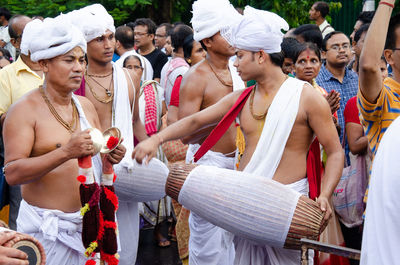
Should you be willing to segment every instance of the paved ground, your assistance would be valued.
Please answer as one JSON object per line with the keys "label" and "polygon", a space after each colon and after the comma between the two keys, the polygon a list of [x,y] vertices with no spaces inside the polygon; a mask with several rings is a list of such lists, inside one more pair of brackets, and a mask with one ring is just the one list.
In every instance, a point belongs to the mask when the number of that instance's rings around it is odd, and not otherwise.
{"label": "paved ground", "polygon": [[[169,247],[163,248],[158,247],[153,239],[153,229],[140,230],[139,246],[137,260],[135,265],[180,265],[182,264],[179,258],[176,242],[171,241],[171,245]],[[162,230],[164,235],[167,235],[166,227],[163,227]]]}

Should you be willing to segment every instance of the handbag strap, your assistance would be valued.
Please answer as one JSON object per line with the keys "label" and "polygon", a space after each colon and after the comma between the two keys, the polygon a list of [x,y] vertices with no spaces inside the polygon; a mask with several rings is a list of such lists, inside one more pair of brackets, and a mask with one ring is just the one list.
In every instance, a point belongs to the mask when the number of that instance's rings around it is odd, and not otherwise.
{"label": "handbag strap", "polygon": [[218,124],[212,131],[197,151],[194,156],[194,162],[196,162],[207,152],[212,148],[225,133],[229,128],[239,113],[243,108],[254,86],[245,89],[239,97],[231,109],[229,110]]}

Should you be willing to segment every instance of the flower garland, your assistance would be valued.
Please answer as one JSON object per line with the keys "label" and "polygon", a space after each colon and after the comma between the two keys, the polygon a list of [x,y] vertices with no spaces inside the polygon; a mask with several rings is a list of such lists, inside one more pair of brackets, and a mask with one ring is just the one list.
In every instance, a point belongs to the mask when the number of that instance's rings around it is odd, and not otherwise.
{"label": "flower garland", "polygon": [[[119,257],[117,253],[117,225],[115,219],[115,214],[118,207],[118,197],[116,196],[113,184],[115,182],[116,176],[113,170],[112,165],[107,158],[107,155],[104,155],[102,161],[103,162],[101,183],[100,187],[95,181],[92,166],[92,161],[90,156],[83,157],[78,159],[79,173],[77,180],[81,183],[80,187],[81,205],[81,214],[83,217],[82,240],[83,244],[86,249],[85,254],[88,259],[85,265],[93,265],[97,264],[96,259],[98,253],[100,253],[101,260],[105,261],[108,265],[117,265],[119,262]],[[112,150],[119,142],[118,138],[111,136],[107,142],[107,147]]]}

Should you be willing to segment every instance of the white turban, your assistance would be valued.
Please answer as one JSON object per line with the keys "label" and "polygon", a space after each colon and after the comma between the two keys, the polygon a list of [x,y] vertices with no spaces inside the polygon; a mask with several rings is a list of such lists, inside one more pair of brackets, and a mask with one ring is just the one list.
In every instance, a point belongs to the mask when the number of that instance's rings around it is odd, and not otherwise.
{"label": "white turban", "polygon": [[32,21],[28,23],[27,23],[23,31],[20,48],[22,54],[29,56],[29,46],[31,43],[35,33],[35,28],[43,26],[40,24],[44,23],[40,20],[38,19],[36,19]]}
{"label": "white turban", "polygon": [[76,47],[80,47],[86,53],[86,42],[80,30],[64,19],[58,17],[56,18],[47,18],[41,23],[36,22],[29,27],[24,29],[24,36],[28,36],[29,40],[24,40],[29,42],[24,48],[24,52],[30,51],[32,61],[36,62],[43,59],[49,59],[66,53]]}
{"label": "white turban", "polygon": [[108,29],[115,34],[115,30],[114,21],[111,15],[107,11],[101,4],[92,4],[94,5],[87,6],[81,9],[72,11],[66,14],[59,15],[64,16],[73,24],[81,30],[84,36],[86,41],[89,42],[96,38],[101,36],[105,34]]}
{"label": "white turban", "polygon": [[271,12],[255,9],[249,6],[246,6],[242,20],[237,26],[233,28],[232,35],[231,45],[237,48],[249,51],[253,51],[256,52],[262,50],[268,53],[276,53],[281,51],[281,45],[284,35],[281,30],[287,31],[289,27],[288,23],[282,18],[276,14]]}
{"label": "white turban", "polygon": [[230,27],[236,23],[240,22],[241,16],[230,3],[228,0],[198,0],[193,3],[192,9],[193,16],[191,21],[194,31],[194,40],[199,41],[211,37],[217,33]]}

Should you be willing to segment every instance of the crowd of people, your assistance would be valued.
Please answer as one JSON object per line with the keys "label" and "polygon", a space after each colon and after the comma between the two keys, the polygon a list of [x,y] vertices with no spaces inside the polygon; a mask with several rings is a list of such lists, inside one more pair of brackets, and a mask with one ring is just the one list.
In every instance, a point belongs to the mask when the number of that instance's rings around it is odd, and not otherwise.
{"label": "crowd of people", "polygon": [[[155,201],[146,201],[133,192],[135,166],[156,159],[167,165],[180,163],[204,165],[233,170],[274,180],[317,202],[328,225],[319,238],[321,242],[361,250],[361,262],[310,251],[310,262],[316,264],[396,264],[400,257],[397,248],[400,238],[396,223],[400,206],[396,199],[400,171],[397,161],[400,105],[400,15],[392,16],[395,0],[380,1],[376,11],[360,12],[350,37],[328,24],[329,4],[321,1],[313,3],[308,18],[314,22],[291,29],[284,19],[273,13],[252,8],[236,9],[226,0],[198,0],[193,3],[191,26],[181,22],[156,24],[148,17],[115,27],[113,18],[101,4],[94,4],[53,18],[29,17],[23,14],[11,14],[5,6],[0,8],[0,125],[2,135],[0,148],[2,207],[9,204],[9,212],[3,208],[9,227],[18,233],[0,231],[0,264],[28,264],[26,255],[6,244],[19,233],[29,234],[46,254],[47,264],[97,264],[93,250],[97,245],[85,249],[82,243],[82,215],[86,212],[80,192],[81,159],[93,155],[92,181],[100,183],[105,168],[113,166],[115,175],[112,185],[119,199],[116,221],[105,224],[105,228],[118,227],[118,255],[113,256],[121,265],[136,264],[140,227],[154,227],[154,241],[160,247],[169,247],[172,239],[177,241],[179,256],[183,264],[200,265],[300,264],[300,251],[254,243],[228,225],[218,226],[203,214],[189,209],[167,196]],[[104,130],[116,126],[121,132],[123,143],[107,155],[97,156],[90,128]],[[168,224],[168,235],[162,234],[161,223]]]}

